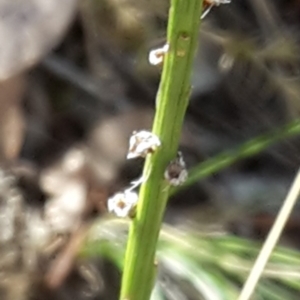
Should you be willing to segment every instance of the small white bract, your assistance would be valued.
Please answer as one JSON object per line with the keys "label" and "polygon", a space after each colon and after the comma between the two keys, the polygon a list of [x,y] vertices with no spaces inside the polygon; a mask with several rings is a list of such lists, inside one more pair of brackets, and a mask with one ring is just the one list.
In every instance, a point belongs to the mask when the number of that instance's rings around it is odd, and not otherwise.
{"label": "small white bract", "polygon": [[211,1],[206,1],[209,2],[211,4],[216,5],[214,6],[218,6],[222,4],[227,4],[231,3],[231,0],[209,0]]}
{"label": "small white bract", "polygon": [[134,132],[130,138],[129,143],[129,148],[127,156],[127,159],[130,159],[140,157],[146,157],[147,154],[152,153],[159,147],[160,147],[161,143],[158,137],[154,134],[148,131],[144,131]]}
{"label": "small white bract", "polygon": [[152,50],[149,53],[148,59],[150,64],[153,65],[160,65],[163,61],[165,55],[169,50],[169,45],[167,44],[166,43],[163,47]]}
{"label": "small white bract", "polygon": [[178,152],[176,159],[170,162],[164,174],[165,179],[173,186],[178,186],[184,183],[188,177],[188,173],[186,169],[186,165],[183,159],[181,152]]}
{"label": "small white bract", "polygon": [[131,182],[131,187],[130,187],[127,189],[125,190],[128,192],[133,190],[139,186],[147,180],[147,177],[141,176],[140,178]]}
{"label": "small white bract", "polygon": [[223,4],[227,4],[231,3],[231,0],[205,0],[204,3],[204,10],[201,16],[201,19],[204,19],[208,14],[214,6],[219,6]]}
{"label": "small white bract", "polygon": [[123,191],[125,192],[121,192],[117,193],[110,198],[108,200],[108,211],[115,214],[116,216],[121,217],[129,217],[133,209],[136,205],[138,201],[138,193],[127,190]]}

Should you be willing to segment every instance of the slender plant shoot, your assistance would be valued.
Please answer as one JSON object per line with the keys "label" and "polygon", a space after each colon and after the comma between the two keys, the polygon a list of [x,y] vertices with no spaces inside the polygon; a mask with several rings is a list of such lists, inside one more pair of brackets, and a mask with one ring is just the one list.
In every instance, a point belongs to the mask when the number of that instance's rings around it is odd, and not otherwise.
{"label": "slender plant shoot", "polygon": [[191,72],[199,35],[199,29],[202,4],[202,0],[171,0],[167,34],[168,49],[164,55],[162,76],[156,100],[156,112],[152,131],[159,139],[161,144],[154,153],[147,154],[143,175],[148,179],[141,186],[137,211],[130,228],[126,251],[120,299],[125,300],[149,300],[155,280],[156,271],[155,254],[158,237],[171,185],[164,177],[166,169],[170,162],[176,158],[182,126],[191,90]]}

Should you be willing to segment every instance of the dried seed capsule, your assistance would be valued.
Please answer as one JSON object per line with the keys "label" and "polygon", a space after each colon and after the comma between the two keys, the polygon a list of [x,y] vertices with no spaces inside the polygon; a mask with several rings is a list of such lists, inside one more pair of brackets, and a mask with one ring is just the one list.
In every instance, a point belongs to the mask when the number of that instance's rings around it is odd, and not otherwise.
{"label": "dried seed capsule", "polygon": [[158,65],[162,64],[165,55],[169,50],[169,44],[165,44],[163,47],[151,50],[148,57],[149,63],[152,65]]}
{"label": "dried seed capsule", "polygon": [[127,217],[131,215],[138,201],[138,194],[129,190],[124,190],[126,191],[117,193],[110,198],[108,200],[108,211],[115,214],[116,216],[121,217]]}
{"label": "dried seed capsule", "polygon": [[144,131],[134,132],[130,138],[129,143],[129,148],[127,156],[127,159],[130,159],[140,157],[146,157],[147,154],[152,153],[159,147],[160,147],[161,143],[158,137],[152,133],[147,131],[142,130]]}
{"label": "dried seed capsule", "polygon": [[186,167],[186,165],[183,159],[182,154],[181,152],[178,152],[176,159],[170,162],[164,174],[165,179],[172,185],[174,186],[178,186],[185,182],[187,178],[188,174]]}

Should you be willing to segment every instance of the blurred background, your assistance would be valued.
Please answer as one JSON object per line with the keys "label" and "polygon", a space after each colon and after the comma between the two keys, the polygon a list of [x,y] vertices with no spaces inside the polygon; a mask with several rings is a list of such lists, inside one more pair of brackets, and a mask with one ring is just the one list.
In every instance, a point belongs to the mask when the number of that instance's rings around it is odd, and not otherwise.
{"label": "blurred background", "polygon": [[[107,215],[106,199],[141,175],[143,160],[125,161],[129,137],[134,130],[151,129],[161,68],[148,63],[148,52],[163,45],[165,41],[169,2],[165,0],[26,0],[0,0],[0,161],[0,300],[59,300],[118,299],[123,252],[128,223]],[[190,169],[223,152],[299,118],[300,106],[300,46],[300,0],[232,0],[230,4],[214,7],[204,19],[199,34],[199,47],[194,64],[192,80],[193,89],[183,130],[180,148]],[[171,197],[168,204],[158,257],[160,264],[153,300],[222,299],[235,299],[257,254],[259,243],[264,240],[286,195],[300,163],[300,138],[294,135],[249,158],[239,160],[226,168],[210,174]],[[300,299],[299,238],[300,223],[298,206],[293,212],[281,240],[282,246],[267,272],[256,295],[257,299]],[[88,234],[91,238],[91,251],[81,257],[77,254]]]}

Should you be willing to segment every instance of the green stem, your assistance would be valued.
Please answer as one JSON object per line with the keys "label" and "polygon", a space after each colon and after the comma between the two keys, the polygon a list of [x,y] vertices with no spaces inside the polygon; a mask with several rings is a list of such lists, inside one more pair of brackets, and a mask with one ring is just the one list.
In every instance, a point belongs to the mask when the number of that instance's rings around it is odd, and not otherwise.
{"label": "green stem", "polygon": [[284,139],[300,134],[300,119],[297,119],[286,125],[269,133],[256,137],[251,140],[246,142],[236,149],[224,152],[210,159],[206,160],[202,163],[195,167],[189,171],[189,176],[185,183],[178,188],[172,190],[172,194],[173,194],[199,181],[224,169],[236,162],[242,159],[253,156],[260,153],[264,150],[276,143]]}
{"label": "green stem", "polygon": [[188,102],[191,88],[190,84],[192,67],[198,39],[202,0],[171,0],[171,8],[169,14],[168,32],[167,39],[169,46],[169,50],[165,57],[161,81],[156,101],[157,108],[152,131],[160,138],[162,145],[158,151],[146,159],[144,170],[144,175],[148,180],[141,186],[139,202],[136,215],[131,224],[126,252],[120,300],[146,300],[150,298],[155,278],[155,254],[158,237],[165,208],[169,194],[169,185],[164,179],[163,174],[169,162],[176,157],[182,125]]}

